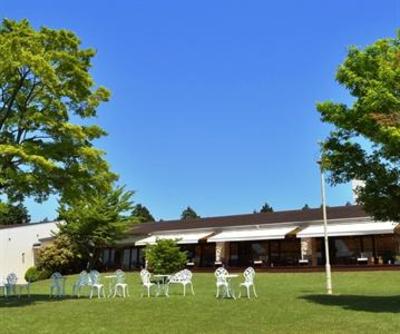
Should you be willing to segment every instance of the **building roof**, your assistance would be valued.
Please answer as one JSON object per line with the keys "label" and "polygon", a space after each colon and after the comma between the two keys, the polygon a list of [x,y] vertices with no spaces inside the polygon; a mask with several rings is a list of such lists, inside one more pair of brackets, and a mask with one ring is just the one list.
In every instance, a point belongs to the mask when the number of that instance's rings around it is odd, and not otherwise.
{"label": "building roof", "polygon": [[35,222],[20,224],[14,224],[0,225],[0,230],[3,229],[7,229],[23,227],[28,227],[40,225],[46,224],[50,224],[59,223],[59,221],[41,221],[39,222]]}
{"label": "building roof", "polygon": [[[230,227],[273,224],[302,222],[303,223],[322,220],[322,208],[315,208],[315,209],[280,211],[274,212],[246,214],[226,216],[200,218],[182,221],[183,220],[174,220],[151,223],[140,224],[135,226],[131,229],[130,234],[143,235],[158,232],[173,230],[182,230],[204,228],[217,228]],[[356,205],[352,206],[345,206],[331,207],[327,208],[327,215],[329,220],[347,219],[369,217],[369,215],[359,206]]]}

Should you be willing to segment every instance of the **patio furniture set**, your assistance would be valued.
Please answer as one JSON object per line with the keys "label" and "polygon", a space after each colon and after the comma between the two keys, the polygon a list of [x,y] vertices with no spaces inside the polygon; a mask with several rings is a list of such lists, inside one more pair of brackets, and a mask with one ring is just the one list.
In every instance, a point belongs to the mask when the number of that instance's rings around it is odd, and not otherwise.
{"label": "patio furniture set", "polygon": [[[73,286],[72,294],[79,298],[81,294],[81,290],[86,287],[90,288],[89,289],[89,297],[92,298],[94,293],[96,293],[98,298],[102,297],[104,298],[106,297],[105,286],[101,280],[101,274],[95,270],[89,271],[91,272],[82,271]],[[122,270],[118,270],[114,273],[103,277],[109,280],[108,289],[108,297],[116,297],[117,295],[125,298],[125,297],[129,296],[128,285],[125,280],[125,274]]]}
{"label": "patio furniture set", "polygon": [[156,296],[164,295],[169,297],[169,289],[171,284],[179,284],[183,286],[183,295],[186,296],[186,285],[190,286],[192,294],[195,295],[192,282],[192,272],[187,269],[182,270],[172,275],[163,275],[159,274],[153,275],[146,269],[143,269],[140,273],[140,275],[143,287],[147,292],[147,296],[150,297],[152,287],[156,287]]}
{"label": "patio furniture set", "polygon": [[[195,294],[192,282],[193,273],[187,269],[182,270],[172,275],[151,274],[146,268],[140,271],[141,284],[148,297],[150,297],[152,289],[155,289],[155,297],[164,296],[169,297],[170,286],[175,284],[183,286],[183,296],[186,296],[186,289],[189,287],[193,296]],[[83,289],[88,289],[88,295],[90,299],[96,294],[98,298],[106,298],[106,286],[102,282],[102,276],[98,271],[93,270],[89,272],[82,271],[73,285],[72,291],[72,295],[79,298]],[[218,267],[215,272],[217,293],[216,291],[216,298],[231,298],[236,299],[235,291],[233,285],[233,280],[240,276],[237,274],[231,274],[223,267]],[[108,280],[107,297],[109,298],[119,296],[124,298],[129,297],[128,284],[126,283],[125,274],[121,269],[112,274],[105,275],[104,278]],[[5,297],[17,295],[17,287],[19,291],[18,297],[20,297],[24,288],[30,297],[30,283],[25,283],[17,284],[18,280],[17,276],[11,272],[4,281],[0,276],[0,289],[2,289]],[[50,276],[50,290],[49,297],[64,297],[66,278],[57,271]],[[239,284],[239,299],[241,296],[241,290],[245,289],[247,297],[250,298],[252,289],[254,297],[257,297],[254,283],[255,271],[251,266],[243,272],[244,282]]]}
{"label": "patio furniture set", "polygon": [[[0,275],[0,289],[5,297],[14,296],[18,295],[19,296],[17,297],[21,297],[23,291],[25,291],[29,297],[30,295],[30,282],[19,282],[19,279],[15,273],[9,273],[4,279],[4,277]],[[18,294],[17,293],[18,290]]]}

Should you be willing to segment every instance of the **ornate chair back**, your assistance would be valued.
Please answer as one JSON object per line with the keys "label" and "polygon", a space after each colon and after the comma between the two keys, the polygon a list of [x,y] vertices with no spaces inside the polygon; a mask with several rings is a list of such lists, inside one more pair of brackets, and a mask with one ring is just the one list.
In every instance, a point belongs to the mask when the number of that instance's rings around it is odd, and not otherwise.
{"label": "ornate chair back", "polygon": [[219,283],[221,283],[225,284],[227,281],[226,277],[229,273],[225,268],[221,267],[218,267],[215,272],[215,276],[217,281],[217,285]]}
{"label": "ornate chair back", "polygon": [[63,276],[58,272],[54,272],[51,276],[52,283],[54,287],[61,288],[62,286]]}
{"label": "ornate chair back", "polygon": [[77,286],[83,286],[88,284],[89,282],[89,278],[88,274],[85,270],[81,272],[78,279],[76,283]]}
{"label": "ornate chair back", "polygon": [[192,277],[192,274],[190,270],[186,269],[185,269],[176,273],[170,277],[169,282],[171,283],[175,283],[190,282]]}
{"label": "ornate chair back", "polygon": [[15,273],[10,273],[7,277],[6,279],[7,283],[7,285],[12,286],[16,285],[16,284],[18,280],[18,279]]}
{"label": "ornate chair back", "polygon": [[249,267],[244,271],[243,275],[246,283],[248,283],[253,284],[254,282],[255,272],[254,268],[250,267]]}
{"label": "ornate chair back", "polygon": [[142,269],[140,273],[141,278],[143,285],[147,285],[150,284],[150,279],[151,275],[149,271],[145,269]]}
{"label": "ornate chair back", "polygon": [[183,281],[191,281],[193,275],[191,271],[187,269],[183,269],[181,272],[183,279]]}
{"label": "ornate chair back", "polygon": [[96,270],[91,270],[89,274],[89,284],[93,285],[96,284],[100,284],[101,277],[100,273]]}
{"label": "ornate chair back", "polygon": [[121,269],[117,269],[119,270],[116,270],[115,275],[116,275],[116,279],[115,280],[116,284],[124,284],[125,282],[125,274]]}

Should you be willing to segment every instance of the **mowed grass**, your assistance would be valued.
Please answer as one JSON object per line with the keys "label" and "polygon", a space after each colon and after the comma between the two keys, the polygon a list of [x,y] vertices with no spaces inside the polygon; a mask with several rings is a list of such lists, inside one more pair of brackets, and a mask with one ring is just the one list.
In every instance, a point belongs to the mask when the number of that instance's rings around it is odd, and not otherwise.
{"label": "mowed grass", "polygon": [[[32,298],[0,298],[0,333],[97,333],[265,333],[400,333],[400,272],[357,272],[355,273],[333,273],[334,295],[329,297],[324,294],[324,273],[310,273],[282,274],[262,273],[256,275],[256,286],[259,299],[216,300],[214,278],[212,274],[194,274],[195,297],[189,293],[185,298],[181,294],[181,287],[177,286],[172,289],[170,298],[162,297],[140,298],[141,289],[138,272],[127,274],[131,297],[127,298],[103,299],[73,298],[69,296],[60,300],[48,299],[49,280],[32,284]],[[67,281],[67,293],[71,293],[71,287],[76,277],[69,277]],[[236,287],[242,278],[235,280]]]}

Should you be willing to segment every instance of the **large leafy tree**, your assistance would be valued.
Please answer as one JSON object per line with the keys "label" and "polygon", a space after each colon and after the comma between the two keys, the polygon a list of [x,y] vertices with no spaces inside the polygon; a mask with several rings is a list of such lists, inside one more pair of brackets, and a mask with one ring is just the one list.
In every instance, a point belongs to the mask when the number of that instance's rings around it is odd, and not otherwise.
{"label": "large leafy tree", "polygon": [[347,57],[342,65],[338,69],[336,77],[337,81],[349,91],[353,98],[352,105],[329,101],[317,104],[317,108],[321,115],[323,121],[333,125],[334,129],[322,145],[323,153],[323,167],[330,172],[330,181],[334,184],[347,182],[353,179],[363,180],[366,186],[358,189],[358,203],[377,219],[400,221],[400,44],[400,33],[394,38],[381,39],[362,49],[354,47],[350,48]]}
{"label": "large leafy tree", "polygon": [[81,48],[81,42],[75,34],[66,30],[54,30],[43,27],[38,30],[33,29],[27,20],[15,21],[5,19],[0,26],[0,193],[11,201],[20,201],[29,195],[39,201],[44,200],[51,194],[56,193],[66,200],[100,189],[107,190],[116,176],[110,171],[101,151],[93,146],[93,140],[106,135],[105,131],[97,125],[89,125],[88,120],[96,116],[98,106],[109,99],[110,93],[106,88],[96,86],[89,72],[95,50]]}
{"label": "large leafy tree", "polygon": [[200,216],[196,213],[194,209],[192,209],[189,205],[187,208],[182,211],[181,216],[181,220],[188,220],[200,218]]}
{"label": "large leafy tree", "polygon": [[133,210],[132,213],[132,217],[135,218],[138,223],[142,223],[153,222],[155,221],[154,217],[153,217],[147,207],[141,204],[136,204],[138,205],[135,205]]}
{"label": "large leafy tree", "polygon": [[30,222],[30,216],[26,207],[21,203],[13,204],[15,203],[6,202],[4,203],[0,201],[0,225],[8,225],[21,224],[25,224]]}
{"label": "large leafy tree", "polygon": [[126,231],[132,223],[132,218],[130,214],[133,208],[131,197],[133,192],[125,191],[123,187],[118,187],[107,192],[99,192],[85,199],[79,199],[75,201],[61,204],[59,210],[59,219],[66,222],[60,225],[60,235],[66,235],[79,252],[83,259],[88,262],[88,267],[91,268],[95,265],[99,257],[102,247],[112,246],[126,235]]}

